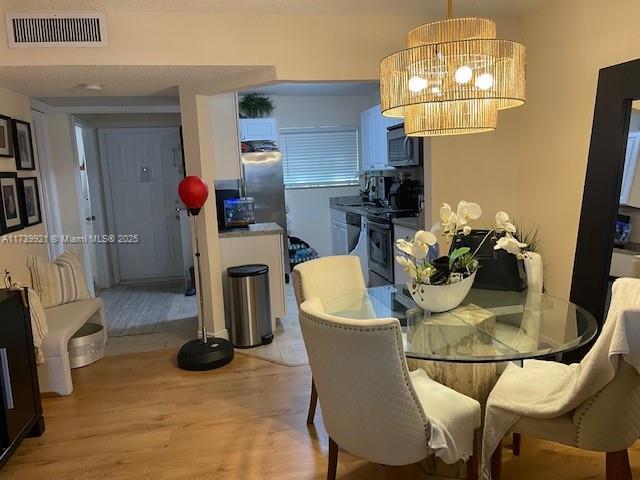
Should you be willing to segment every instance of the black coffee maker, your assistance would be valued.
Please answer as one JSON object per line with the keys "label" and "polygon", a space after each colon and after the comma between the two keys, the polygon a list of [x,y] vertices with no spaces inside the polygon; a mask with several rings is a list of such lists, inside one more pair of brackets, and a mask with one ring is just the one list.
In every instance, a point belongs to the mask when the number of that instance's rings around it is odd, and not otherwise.
{"label": "black coffee maker", "polygon": [[396,179],[391,186],[389,193],[389,203],[392,208],[398,210],[409,210],[418,212],[420,208],[420,196],[422,192],[422,185],[418,181],[410,179]]}

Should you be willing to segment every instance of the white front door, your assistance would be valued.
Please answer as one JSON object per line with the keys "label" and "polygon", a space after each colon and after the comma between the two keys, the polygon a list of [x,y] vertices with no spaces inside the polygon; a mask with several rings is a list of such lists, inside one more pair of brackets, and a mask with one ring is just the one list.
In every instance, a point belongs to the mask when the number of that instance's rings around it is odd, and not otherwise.
{"label": "white front door", "polygon": [[116,245],[114,249],[114,275],[116,282],[120,282],[181,277],[183,272],[179,217],[175,210],[181,205],[177,193],[178,185],[183,176],[178,128],[128,128],[124,129],[105,129],[99,131],[103,158],[103,170],[108,198],[110,231],[116,236]]}

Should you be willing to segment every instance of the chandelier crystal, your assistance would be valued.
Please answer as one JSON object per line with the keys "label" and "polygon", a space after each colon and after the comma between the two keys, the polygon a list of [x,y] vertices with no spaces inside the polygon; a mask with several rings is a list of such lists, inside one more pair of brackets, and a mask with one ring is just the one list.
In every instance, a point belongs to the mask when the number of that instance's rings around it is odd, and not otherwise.
{"label": "chandelier crystal", "polygon": [[384,116],[405,118],[405,134],[412,136],[432,136],[476,133],[494,130],[497,126],[498,111],[521,105],[525,102],[525,47],[519,43],[506,40],[496,39],[496,25],[492,20],[475,18],[451,18],[444,20],[425,24],[410,31],[407,35],[407,48],[386,57],[380,63],[381,110]]}

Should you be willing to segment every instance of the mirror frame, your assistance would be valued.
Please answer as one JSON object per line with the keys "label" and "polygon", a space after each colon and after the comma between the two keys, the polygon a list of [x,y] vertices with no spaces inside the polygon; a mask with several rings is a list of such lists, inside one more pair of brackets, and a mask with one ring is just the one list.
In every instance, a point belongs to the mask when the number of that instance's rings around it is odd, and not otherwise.
{"label": "mirror frame", "polygon": [[[632,102],[640,97],[640,59],[600,69],[599,74],[592,129],[575,255],[570,297],[571,301],[584,308],[594,315],[600,328],[604,322],[607,287],[614,244],[615,222],[618,212]],[[588,345],[569,356],[575,360],[580,359],[588,349]]]}

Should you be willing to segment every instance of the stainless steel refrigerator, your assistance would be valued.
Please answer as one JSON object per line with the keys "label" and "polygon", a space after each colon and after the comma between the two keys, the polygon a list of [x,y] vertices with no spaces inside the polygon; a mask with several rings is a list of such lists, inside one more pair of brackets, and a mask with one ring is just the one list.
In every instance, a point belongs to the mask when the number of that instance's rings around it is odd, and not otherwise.
{"label": "stainless steel refrigerator", "polygon": [[288,239],[282,161],[282,154],[278,151],[257,152],[242,153],[243,184],[240,188],[245,190],[243,194],[254,199],[255,207],[255,223],[266,223],[271,222],[276,223],[282,227],[284,232],[284,256],[285,273],[290,273],[290,266],[288,248]]}

